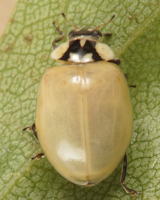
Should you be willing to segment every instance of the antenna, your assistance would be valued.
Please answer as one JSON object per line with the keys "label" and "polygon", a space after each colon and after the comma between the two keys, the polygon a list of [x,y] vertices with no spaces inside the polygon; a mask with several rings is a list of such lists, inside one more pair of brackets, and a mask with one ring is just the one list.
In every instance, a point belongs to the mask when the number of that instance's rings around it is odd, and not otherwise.
{"label": "antenna", "polygon": [[68,21],[64,13],[62,12],[61,14],[68,23],[76,29],[78,29],[78,27],[70,22],[71,21]]}
{"label": "antenna", "polygon": [[103,26],[107,25],[109,23],[114,19],[115,15],[113,15],[109,21],[95,28],[95,30],[97,30]]}

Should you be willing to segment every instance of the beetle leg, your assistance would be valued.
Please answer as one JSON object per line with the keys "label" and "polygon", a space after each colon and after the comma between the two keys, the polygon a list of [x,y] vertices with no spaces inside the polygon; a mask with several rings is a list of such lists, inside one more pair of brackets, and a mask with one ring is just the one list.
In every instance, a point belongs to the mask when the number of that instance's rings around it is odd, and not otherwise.
{"label": "beetle leg", "polygon": [[123,74],[126,80],[128,80],[128,75],[127,74],[123,72]]}
{"label": "beetle leg", "polygon": [[127,155],[125,154],[123,162],[123,167],[121,179],[121,184],[122,186],[126,192],[131,194],[131,196],[134,196],[135,194],[140,195],[140,193],[134,190],[129,188],[124,184],[125,182],[126,175],[127,169]]}
{"label": "beetle leg", "polygon": [[107,62],[109,62],[114,63],[118,65],[120,64],[120,60],[117,58],[113,59],[112,59]]}
{"label": "beetle leg", "polygon": [[[128,77],[126,73],[123,73],[124,76],[127,81]],[[127,85],[130,87],[136,88],[136,84],[132,85]]]}
{"label": "beetle leg", "polygon": [[33,160],[37,158],[37,159],[41,159],[40,158],[45,156],[45,154],[44,153],[41,153],[37,154],[30,159]]}
{"label": "beetle leg", "polygon": [[[31,131],[35,134],[34,135],[38,141],[38,138],[35,124],[34,122],[32,126],[24,127],[26,128],[22,129],[23,132],[28,129],[29,130],[33,130]],[[31,160],[33,160],[37,158],[37,159],[41,159],[40,158],[45,156],[45,154],[44,153],[40,153],[38,154],[34,155],[36,156],[31,157]]]}
{"label": "beetle leg", "polygon": [[64,39],[65,35],[64,35],[63,31],[61,31],[59,26],[56,26],[55,22],[54,20],[53,24],[58,32],[59,32],[61,36],[60,37],[55,39],[52,43],[53,48],[55,49],[57,46],[58,45],[54,44]]}
{"label": "beetle leg", "polygon": [[35,134],[34,135],[38,141],[38,138],[35,124],[34,122],[32,126],[24,127],[26,128],[22,129],[23,132],[28,129],[29,130],[33,130],[31,131]]}
{"label": "beetle leg", "polygon": [[111,33],[102,33],[102,37],[111,36],[113,34]]}
{"label": "beetle leg", "polygon": [[132,85],[129,85],[129,87],[131,87],[136,88],[136,84]]}
{"label": "beetle leg", "polygon": [[102,37],[111,36],[113,34],[111,33],[102,33]]}

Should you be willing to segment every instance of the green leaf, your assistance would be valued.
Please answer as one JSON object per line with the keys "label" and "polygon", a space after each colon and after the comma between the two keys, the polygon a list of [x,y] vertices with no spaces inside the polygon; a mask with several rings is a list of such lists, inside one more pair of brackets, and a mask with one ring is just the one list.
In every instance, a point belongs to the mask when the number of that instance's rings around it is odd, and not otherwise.
{"label": "green leaf", "polygon": [[[12,19],[0,43],[0,97],[1,101],[0,108],[0,114],[1,118],[0,125],[0,158],[0,199],[19,200],[29,199],[34,200],[48,199],[61,200],[118,200],[141,199],[156,200],[160,199],[160,158],[160,77],[160,6],[158,0],[137,0],[131,1],[127,0],[113,0],[87,1],[71,0],[73,1],[49,0],[42,1],[34,0],[18,0]],[[21,129],[34,123],[37,91],[40,79],[45,70],[56,65],[50,58],[52,47],[51,42],[59,35],[51,24],[55,19],[57,23],[66,34],[72,29],[64,20],[60,14],[61,12],[65,12],[67,18],[79,27],[86,26],[97,26],[109,20],[114,13],[116,15],[115,19],[105,27],[101,28],[102,32],[112,32],[112,37],[103,40],[109,44],[114,50],[116,54],[121,60],[121,68],[128,76],[128,80],[129,84],[136,84],[137,88],[130,88],[134,119],[133,128],[133,135],[131,144],[128,150],[128,170],[126,180],[127,185],[141,193],[140,197],[132,197],[124,191],[120,185],[121,165],[106,179],[96,186],[87,188],[70,183],[57,173],[46,158],[33,161],[29,158],[42,151],[34,136],[27,131],[22,135]]]}

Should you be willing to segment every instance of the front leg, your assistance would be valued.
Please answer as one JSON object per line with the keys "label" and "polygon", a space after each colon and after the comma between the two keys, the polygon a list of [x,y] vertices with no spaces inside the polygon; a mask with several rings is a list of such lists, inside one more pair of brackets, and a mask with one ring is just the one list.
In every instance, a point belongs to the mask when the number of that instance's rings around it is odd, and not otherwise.
{"label": "front leg", "polygon": [[111,36],[113,34],[111,33],[102,33],[102,37]]}
{"label": "front leg", "polygon": [[55,49],[57,46],[55,43],[59,42],[65,38],[65,36],[63,32],[64,31],[61,31],[59,26],[56,26],[55,22],[54,20],[53,24],[58,32],[59,32],[61,36],[60,37],[55,39],[52,43],[53,48]]}

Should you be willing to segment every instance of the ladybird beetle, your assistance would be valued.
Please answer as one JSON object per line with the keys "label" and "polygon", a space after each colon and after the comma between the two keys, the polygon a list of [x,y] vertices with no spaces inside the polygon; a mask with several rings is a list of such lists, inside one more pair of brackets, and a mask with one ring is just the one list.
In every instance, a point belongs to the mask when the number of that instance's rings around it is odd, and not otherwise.
{"label": "ladybird beetle", "polygon": [[[39,141],[44,153],[50,162],[61,175],[73,183],[80,185],[93,185],[101,181],[111,174],[123,158],[123,168],[121,184],[126,191],[132,195],[140,193],[129,188],[124,184],[127,168],[127,162],[126,151],[130,143],[132,132],[132,111],[129,91],[127,83],[124,75],[118,66],[120,62],[119,59],[116,59],[113,50],[106,44],[100,42],[102,37],[111,35],[111,33],[100,33],[99,28],[107,24],[113,19],[115,15],[106,23],[95,28],[85,27],[80,29],[67,20],[63,12],[62,15],[68,23],[74,26],[74,30],[69,32],[67,41],[58,46],[55,44],[65,38],[64,34],[54,22],[53,23],[57,30],[62,35],[54,40],[52,44],[54,49],[51,54],[51,58],[60,62],[60,65],[49,69],[45,72],[40,83],[38,94],[37,102],[35,123],[31,126],[24,129],[31,128]],[[43,153],[37,155],[32,159],[41,157]]]}

